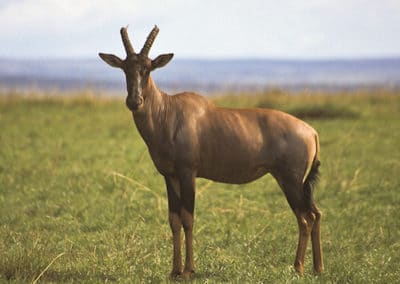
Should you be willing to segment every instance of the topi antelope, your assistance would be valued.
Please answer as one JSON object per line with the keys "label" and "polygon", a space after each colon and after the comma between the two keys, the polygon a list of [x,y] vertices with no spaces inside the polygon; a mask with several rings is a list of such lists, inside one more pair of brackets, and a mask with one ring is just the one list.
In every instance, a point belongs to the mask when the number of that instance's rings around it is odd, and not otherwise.
{"label": "topi antelope", "polygon": [[[319,142],[317,132],[306,123],[286,113],[269,109],[231,109],[218,107],[203,97],[194,93],[186,92],[170,96],[160,91],[150,76],[151,71],[166,65],[173,57],[173,53],[160,55],[152,60],[148,57],[149,51],[159,31],[156,25],[149,35],[140,53],[135,53],[128,36],[126,28],[121,28],[120,32],[127,56],[124,60],[112,54],[99,53],[100,57],[111,66],[120,68],[125,72],[127,89],[126,105],[132,113],[134,122],[147,147],[156,168],[164,176],[168,199],[169,220],[173,242],[173,264],[171,277],[188,279],[194,271],[193,246],[193,233],[195,194],[195,178],[200,177],[231,184],[242,184],[250,182],[268,173],[276,179],[297,219],[299,230],[299,239],[294,265],[297,273],[304,273],[304,261],[307,243],[311,236],[314,270],[318,273],[323,271],[323,261],[320,237],[320,227],[321,213],[312,198],[312,189],[317,183],[319,162]],[[182,226],[184,231],[186,255],[184,268],[182,267],[181,244],[181,230]]]}

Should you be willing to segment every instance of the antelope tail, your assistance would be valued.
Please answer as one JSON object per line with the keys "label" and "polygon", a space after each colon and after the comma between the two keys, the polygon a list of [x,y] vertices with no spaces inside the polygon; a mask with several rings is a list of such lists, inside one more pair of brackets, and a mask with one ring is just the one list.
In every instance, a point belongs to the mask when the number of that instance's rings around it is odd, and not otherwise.
{"label": "antelope tail", "polygon": [[319,139],[317,134],[315,137],[316,148],[316,152],[309,172],[303,184],[303,189],[306,200],[306,205],[308,208],[312,208],[314,202],[313,199],[313,190],[316,186],[318,182],[320,173],[319,172],[319,167],[321,164],[319,157]]}

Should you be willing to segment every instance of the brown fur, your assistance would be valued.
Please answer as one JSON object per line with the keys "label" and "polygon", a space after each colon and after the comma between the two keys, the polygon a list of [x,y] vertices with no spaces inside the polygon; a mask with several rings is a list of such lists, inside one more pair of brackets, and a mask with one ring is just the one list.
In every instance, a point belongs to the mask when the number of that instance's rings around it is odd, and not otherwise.
{"label": "brown fur", "polygon": [[[320,221],[321,213],[312,200],[311,188],[317,177],[319,160],[319,145],[317,132],[306,123],[286,113],[269,109],[231,109],[218,107],[200,95],[186,92],[171,96],[159,91],[150,75],[150,71],[166,65],[172,57],[171,54],[161,55],[153,61],[140,54],[129,55],[124,61],[113,55],[100,54],[101,58],[112,66],[122,68],[126,74],[128,95],[126,102],[133,115],[134,123],[148,147],[152,159],[157,170],[164,176],[167,188],[169,212],[169,221],[173,237],[173,268],[171,274],[174,278],[180,276],[186,279],[195,271],[192,247],[195,193],[195,177],[201,177],[220,182],[236,184],[248,183],[268,173],[272,174],[278,182],[298,220],[299,230],[299,240],[295,262],[295,268],[301,274],[304,270],[304,260],[307,243],[310,236],[312,241],[314,268],[316,272],[321,272],[323,268],[322,252],[320,241]],[[184,269],[181,260],[181,241],[180,234],[182,226],[185,234],[186,257]],[[151,46],[155,36],[146,44]],[[151,33],[158,33],[155,27]]]}

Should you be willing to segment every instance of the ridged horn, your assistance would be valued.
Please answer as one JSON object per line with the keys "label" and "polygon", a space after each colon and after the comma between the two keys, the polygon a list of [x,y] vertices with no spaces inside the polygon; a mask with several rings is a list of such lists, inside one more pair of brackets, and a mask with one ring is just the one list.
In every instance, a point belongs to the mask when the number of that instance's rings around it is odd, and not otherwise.
{"label": "ridged horn", "polygon": [[140,53],[142,56],[146,56],[147,57],[149,53],[151,47],[159,31],[158,27],[156,25],[152,30],[148,36],[144,45]]}
{"label": "ridged horn", "polygon": [[129,38],[127,30],[128,26],[126,27],[122,27],[120,30],[121,37],[127,54],[128,56],[133,54],[135,53],[130,41]]}

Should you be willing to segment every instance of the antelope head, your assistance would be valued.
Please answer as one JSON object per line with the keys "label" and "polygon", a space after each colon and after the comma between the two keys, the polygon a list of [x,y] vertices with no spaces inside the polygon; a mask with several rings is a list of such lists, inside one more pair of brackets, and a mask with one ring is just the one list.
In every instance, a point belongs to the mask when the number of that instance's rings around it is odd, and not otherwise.
{"label": "antelope head", "polygon": [[159,31],[158,27],[156,25],[149,34],[143,47],[139,53],[135,53],[132,45],[129,39],[127,31],[127,27],[123,27],[120,31],[124,47],[127,54],[126,58],[123,60],[116,55],[110,54],[99,53],[99,56],[110,66],[119,68],[123,70],[125,74],[127,91],[126,104],[131,111],[136,111],[143,107],[146,100],[146,92],[144,91],[148,85],[150,76],[150,72],[157,68],[165,66],[173,57],[173,53],[165,54],[160,55],[153,60],[151,60],[148,56],[150,49]]}

